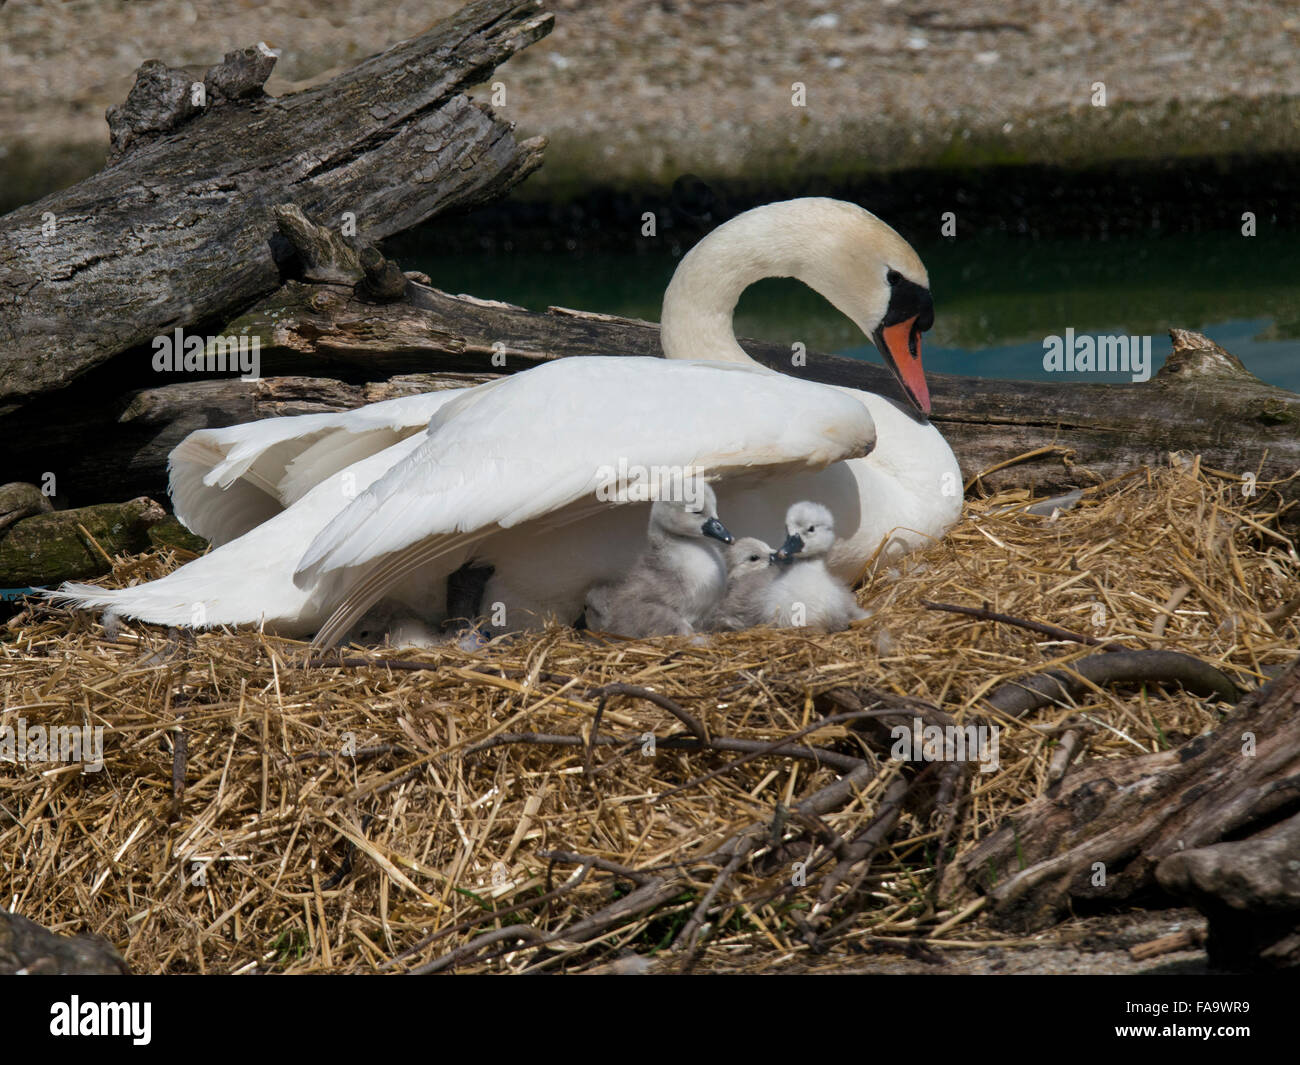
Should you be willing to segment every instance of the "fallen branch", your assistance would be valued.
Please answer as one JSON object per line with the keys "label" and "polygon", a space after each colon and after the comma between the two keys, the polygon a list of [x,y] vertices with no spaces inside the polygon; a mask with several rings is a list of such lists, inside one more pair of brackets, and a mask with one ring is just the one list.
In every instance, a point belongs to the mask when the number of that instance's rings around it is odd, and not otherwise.
{"label": "fallen branch", "polygon": [[1206,933],[1201,929],[1185,929],[1129,948],[1129,956],[1136,961],[1144,961],[1171,953],[1197,949],[1205,943]]}
{"label": "fallen branch", "polygon": [[209,76],[211,104],[194,105],[189,75],[154,62],[142,66],[128,104],[111,122],[122,158],[96,175],[0,218],[0,410],[67,384],[72,378],[171,329],[228,317],[281,285],[285,243],[272,241],[274,204],[293,201],[314,217],[336,224],[349,215],[370,242],[400,232],[441,211],[471,207],[499,196],[540,165],[544,141],[515,142],[511,125],[465,95],[499,64],[551,31],[553,20],[537,0],[475,0],[417,37],[399,43],[322,85],[274,99],[249,90],[248,77],[269,74],[270,62],[250,60],[250,69]]}
{"label": "fallen branch", "polygon": [[674,701],[659,693],[649,689],[623,683],[612,683],[590,690],[587,694],[587,698],[598,698],[602,699],[617,695],[642,699],[666,710],[681,721],[703,746],[710,744],[707,730],[700,721]]}
{"label": "fallen branch", "polygon": [[1090,684],[1098,686],[1138,683],[1176,683],[1196,695],[1213,696],[1225,702],[1234,703],[1242,696],[1234,683],[1218,669],[1190,655],[1166,650],[1125,650],[1099,654],[1081,659],[1064,668],[1034,675],[1001,685],[986,697],[988,704],[1009,717],[1020,717],[1048,704],[1067,705]]}
{"label": "fallen branch", "polygon": [[[705,742],[686,736],[670,736],[655,739],[655,748],[688,752],[710,751],[723,752],[743,752],[754,757],[765,755],[795,758],[843,772],[862,764],[862,760],[822,748],[789,745],[786,738],[773,743],[729,737],[714,737]],[[639,736],[621,740],[611,736],[592,737],[589,741],[581,736],[524,732],[499,734],[467,747],[464,752],[466,756],[498,747],[519,744],[582,747],[592,746],[634,748],[642,742]]]}
{"label": "fallen branch", "polygon": [[[1014,812],[997,830],[958,858],[945,877],[944,892],[947,898],[973,892],[987,895],[996,924],[1029,931],[1050,925],[1078,902],[1118,904],[1156,888],[1156,870],[1162,861],[1244,835],[1300,805],[1300,716],[1295,713],[1295,700],[1300,697],[1300,663],[1297,659],[1279,677],[1246,696],[1214,731],[1172,749],[1128,758],[1099,760],[1075,768],[1056,788]],[[1107,663],[1122,656],[1115,654],[1096,657]]]}

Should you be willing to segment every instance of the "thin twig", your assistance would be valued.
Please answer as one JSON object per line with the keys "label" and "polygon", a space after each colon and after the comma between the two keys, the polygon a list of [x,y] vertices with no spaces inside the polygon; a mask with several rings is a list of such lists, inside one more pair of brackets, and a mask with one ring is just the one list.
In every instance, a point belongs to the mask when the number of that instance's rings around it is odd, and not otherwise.
{"label": "thin twig", "polygon": [[524,910],[548,904],[573,890],[583,882],[596,863],[595,859],[588,861],[584,859],[580,864],[580,868],[562,885],[539,896],[511,906],[482,912],[455,925],[440,929],[424,937],[417,943],[405,949],[379,966],[381,972],[395,967],[403,960],[424,949],[441,938],[466,930],[484,922],[497,920]]}
{"label": "thin twig", "polygon": [[1000,613],[984,608],[978,608],[921,600],[920,605],[927,609],[960,614],[983,620],[1004,623],[1042,634],[1055,639],[1082,643],[1117,650],[1122,649],[1095,637],[1056,626]]}
{"label": "thin twig", "polygon": [[1192,590],[1192,585],[1183,582],[1171,592],[1162,609],[1162,613],[1154,621],[1152,631],[1153,638],[1162,638],[1169,620],[1176,608]]}
{"label": "thin twig", "polygon": [[720,871],[686,923],[675,938],[672,945],[674,949],[685,948],[688,957],[683,961],[683,970],[689,968],[696,952],[698,936],[706,920],[706,915],[724,886],[735,872],[750,858],[754,848],[748,845],[754,834],[763,839],[766,834],[763,826],[756,826],[735,839],[732,855]]}
{"label": "thin twig", "polygon": [[179,817],[181,804],[184,793],[188,757],[187,746],[187,737],[182,724],[184,715],[180,715],[174,730],[172,780],[172,797],[168,821],[173,822]]}
{"label": "thin twig", "polygon": [[530,945],[537,945],[548,940],[547,933],[530,925],[521,925],[508,926],[486,932],[451,952],[420,967],[411,971],[411,975],[423,975],[432,974],[454,965],[458,962],[473,955],[484,947],[509,939],[525,940]]}
{"label": "thin twig", "polygon": [[589,778],[592,774],[592,758],[595,742],[598,738],[599,730],[605,711],[608,696],[603,695],[598,699],[597,709],[592,721],[589,738],[584,750],[584,776]]}
{"label": "thin twig", "polygon": [[588,698],[619,695],[646,700],[674,715],[704,746],[709,744],[708,732],[700,721],[673,700],[653,690],[620,682],[616,682],[590,690],[587,694]]}
{"label": "thin twig", "polygon": [[[814,762],[844,773],[863,763],[862,759],[821,748],[798,746],[785,746],[789,740],[780,740],[774,749],[771,743],[727,737],[714,737],[704,744],[692,736],[677,735],[655,740],[656,749],[691,751],[743,752],[755,755],[774,754]],[[631,747],[639,743],[637,739],[620,740],[609,735],[589,739],[574,735],[533,733],[503,733],[466,748],[465,756],[500,746],[519,744],[535,744],[540,746],[603,747]]]}
{"label": "thin twig", "polygon": [[[854,711],[823,717],[803,728],[782,738],[758,745],[747,755],[690,780],[658,795],[654,801],[660,803],[673,796],[725,774],[765,754],[783,753],[785,745],[803,736],[827,726],[854,720],[896,714],[895,710]],[[853,765],[861,764],[862,759],[852,758]],[[752,743],[756,741],[740,741],[744,743]]]}

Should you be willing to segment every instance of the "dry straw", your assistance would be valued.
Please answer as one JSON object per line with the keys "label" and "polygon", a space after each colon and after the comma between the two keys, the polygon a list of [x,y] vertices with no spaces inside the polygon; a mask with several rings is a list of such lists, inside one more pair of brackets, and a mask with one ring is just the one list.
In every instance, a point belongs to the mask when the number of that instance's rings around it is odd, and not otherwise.
{"label": "dry straw", "polygon": [[[943,541],[894,570],[873,571],[858,596],[874,617],[839,635],[762,630],[690,640],[601,641],[564,628],[493,643],[483,651],[349,652],[368,664],[307,666],[305,644],[249,632],[170,633],[140,624],[109,637],[93,618],[40,607],[12,619],[0,648],[4,722],[103,725],[104,770],[85,774],[79,765],[0,763],[0,905],[64,932],[93,931],[113,941],[137,972],[305,972],[585,970],[634,951],[664,964],[764,970],[807,950],[809,917],[833,860],[809,872],[806,888],[790,884],[811,840],[849,841],[874,824],[881,839],[869,867],[833,894],[821,941],[837,953],[927,936],[933,945],[987,943],[977,906],[933,897],[938,826],[922,814],[884,810],[898,798],[899,766],[874,763],[852,721],[821,724],[814,697],[827,690],[872,688],[920,698],[961,720],[988,713],[979,700],[1001,682],[1096,650],[1026,630],[923,608],[922,599],[983,607],[1142,648],[1178,648],[1218,666],[1245,690],[1300,653],[1294,610],[1300,560],[1279,527],[1275,492],[1244,498],[1241,483],[1185,460],[1087,491],[1078,507],[1052,518],[1026,514],[1027,493],[970,501],[964,521]],[[961,851],[1047,787],[1057,725],[1082,714],[1090,725],[1081,759],[1122,758],[1174,744],[1214,726],[1226,708],[1178,689],[1088,690],[1075,707],[1050,706],[1002,728],[999,772],[971,775],[972,800],[952,842]],[[157,577],[183,559],[154,555],[118,560],[110,585]],[[865,758],[869,765],[822,815],[799,814],[796,807]],[[827,758],[791,758],[770,748],[804,729],[794,744],[835,753]],[[694,731],[735,741],[728,750],[699,750]]]}

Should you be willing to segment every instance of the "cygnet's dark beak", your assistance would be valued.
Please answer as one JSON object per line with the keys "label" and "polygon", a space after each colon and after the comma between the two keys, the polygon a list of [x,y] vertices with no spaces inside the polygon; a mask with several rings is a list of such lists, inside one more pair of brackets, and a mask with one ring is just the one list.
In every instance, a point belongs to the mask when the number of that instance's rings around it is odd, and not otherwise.
{"label": "cygnet's dark beak", "polygon": [[734,543],[734,537],[718,518],[714,517],[705,521],[701,528],[703,536],[716,539],[727,545]]}
{"label": "cygnet's dark beak", "polygon": [[780,562],[787,562],[805,546],[804,542],[798,534],[790,534],[778,550],[773,555],[773,561]]}

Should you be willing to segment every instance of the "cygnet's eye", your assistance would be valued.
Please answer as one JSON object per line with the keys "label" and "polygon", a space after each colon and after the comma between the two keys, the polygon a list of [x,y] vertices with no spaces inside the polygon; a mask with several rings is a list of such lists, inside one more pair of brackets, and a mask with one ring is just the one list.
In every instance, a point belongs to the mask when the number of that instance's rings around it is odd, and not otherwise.
{"label": "cygnet's eye", "polygon": [[892,286],[897,284],[902,280],[902,276],[897,270],[889,269],[886,275],[887,283]]}
{"label": "cygnet's eye", "polygon": [[759,560],[762,556],[758,554],[751,554],[748,558],[749,561],[755,561]]}
{"label": "cygnet's eye", "polygon": [[810,525],[807,529],[806,531],[811,533],[815,531],[816,527],[815,525]]}

